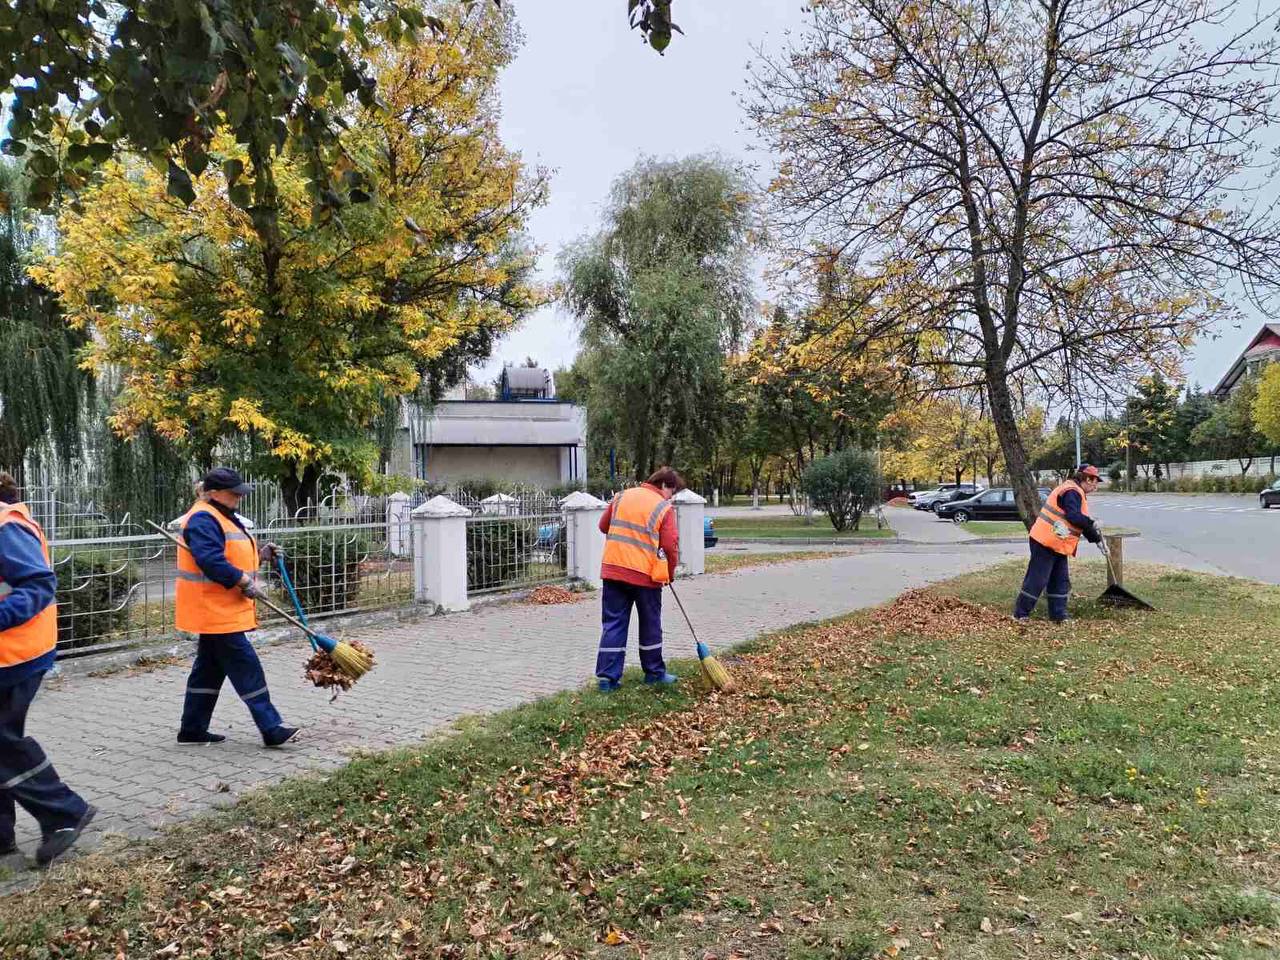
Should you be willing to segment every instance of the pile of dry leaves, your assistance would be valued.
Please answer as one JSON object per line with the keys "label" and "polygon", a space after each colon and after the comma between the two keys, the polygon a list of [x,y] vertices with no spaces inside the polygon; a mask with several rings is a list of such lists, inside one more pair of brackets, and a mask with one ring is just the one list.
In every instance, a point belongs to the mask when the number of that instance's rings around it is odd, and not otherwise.
{"label": "pile of dry leaves", "polygon": [[[356,681],[340,669],[328,652],[320,649],[307,661],[304,676],[317,687],[324,689],[331,689],[335,692],[349,690]],[[367,655],[371,662],[374,660],[373,650],[358,641],[348,641],[350,646]]]}
{"label": "pile of dry leaves", "polygon": [[525,603],[540,605],[552,605],[576,603],[585,597],[586,593],[578,593],[558,586],[542,586],[532,591],[525,599]]}
{"label": "pile of dry leaves", "polygon": [[887,632],[912,634],[933,639],[955,639],[992,629],[1013,626],[1009,614],[925,589],[916,589],[903,594],[887,607],[877,612],[875,619],[876,624]]}

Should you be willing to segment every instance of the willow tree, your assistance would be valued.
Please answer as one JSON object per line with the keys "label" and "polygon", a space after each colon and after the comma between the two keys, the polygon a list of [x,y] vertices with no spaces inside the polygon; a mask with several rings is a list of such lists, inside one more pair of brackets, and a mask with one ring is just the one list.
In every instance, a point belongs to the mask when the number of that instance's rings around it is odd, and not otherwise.
{"label": "willow tree", "polygon": [[434,364],[449,364],[475,340],[507,329],[542,300],[528,280],[533,258],[521,239],[527,215],[545,197],[544,177],[526,172],[518,157],[503,147],[497,131],[496,77],[512,55],[515,39],[510,15],[457,5],[446,15],[445,36],[413,46],[388,47],[372,56],[385,106],[352,114],[347,149],[366,176],[369,197],[337,219],[314,207],[307,160],[286,153],[277,158],[273,215],[280,237],[264,236],[260,216],[240,209],[249,149],[225,131],[213,140],[210,165],[194,179],[190,205],[169,195],[166,173],[138,163],[109,164],[79,206],[60,217],[60,248],[33,272],[57,292],[73,325],[95,333],[86,355],[91,368],[124,371],[110,422],[125,437],[148,426],[202,458],[225,436],[250,437],[280,478],[292,509],[313,498],[322,468],[364,471],[377,459],[376,429],[394,398],[414,393]]}
{"label": "willow tree", "polygon": [[76,454],[80,439],[81,415],[91,380],[78,367],[76,354],[86,338],[66,325],[53,293],[26,275],[37,227],[26,201],[26,175],[18,163],[0,162],[0,466],[21,477],[31,448],[46,446],[64,463]]}
{"label": "willow tree", "polygon": [[869,343],[902,359],[928,389],[983,390],[1024,519],[1039,509],[1017,416],[1032,401],[1053,405],[1119,392],[1151,368],[1171,371],[1194,336],[1227,309],[1221,295],[1227,283],[1262,304],[1280,287],[1280,221],[1265,194],[1275,181],[1260,137],[1277,118],[1277,12],[1229,0],[826,0],[813,6],[813,21],[781,55],[759,59],[748,105],[754,122],[781,162],[772,190],[775,236],[788,267],[835,253],[851,282],[845,310],[823,334],[826,362],[857,357]]}
{"label": "willow tree", "polygon": [[727,410],[725,360],[740,340],[752,304],[748,268],[751,200],[743,174],[716,158],[695,157],[673,162],[643,161],[615,182],[602,230],[565,250],[561,256],[563,300],[582,325],[583,358],[580,366],[589,380],[587,406],[592,430],[607,423],[627,455],[634,476],[641,479],[661,461],[703,467],[709,462]]}

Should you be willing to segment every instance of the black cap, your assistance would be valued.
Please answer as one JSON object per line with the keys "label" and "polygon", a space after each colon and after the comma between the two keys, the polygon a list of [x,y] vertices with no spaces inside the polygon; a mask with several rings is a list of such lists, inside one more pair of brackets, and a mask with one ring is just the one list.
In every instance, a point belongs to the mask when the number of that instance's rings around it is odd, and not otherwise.
{"label": "black cap", "polygon": [[235,469],[224,467],[217,467],[208,472],[202,480],[204,492],[210,492],[218,490],[225,490],[241,495],[248,494],[252,488]]}

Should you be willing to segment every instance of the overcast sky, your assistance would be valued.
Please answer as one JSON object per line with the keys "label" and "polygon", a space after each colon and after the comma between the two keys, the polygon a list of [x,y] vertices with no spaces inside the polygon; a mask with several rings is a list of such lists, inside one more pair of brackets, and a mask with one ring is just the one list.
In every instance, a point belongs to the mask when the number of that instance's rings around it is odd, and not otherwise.
{"label": "overcast sky", "polygon": [[[502,79],[502,132],[507,145],[521,152],[527,162],[551,169],[550,203],[533,215],[529,231],[540,250],[544,280],[555,277],[555,258],[563,245],[598,228],[611,182],[645,153],[664,159],[712,151],[758,165],[763,158],[747,151],[752,142],[737,95],[745,83],[745,68],[755,46],[778,50],[788,29],[800,30],[806,16],[799,0],[675,0],[672,17],[685,30],[661,58],[628,29],[623,0],[519,0],[513,4],[526,42]],[[503,362],[518,362],[530,355],[548,367],[568,366],[577,350],[574,320],[551,306],[540,311],[498,345],[480,375],[484,381],[496,376]],[[1218,340],[1202,339],[1184,364],[1189,380],[1212,388],[1254,331],[1248,330],[1223,329]]]}

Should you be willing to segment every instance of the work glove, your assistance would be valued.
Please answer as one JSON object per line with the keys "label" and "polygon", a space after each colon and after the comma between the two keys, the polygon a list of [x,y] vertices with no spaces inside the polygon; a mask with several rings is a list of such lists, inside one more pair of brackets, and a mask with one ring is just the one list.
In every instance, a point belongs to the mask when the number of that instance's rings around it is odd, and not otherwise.
{"label": "work glove", "polygon": [[239,588],[245,597],[251,599],[256,599],[268,596],[266,590],[255,581],[246,578],[240,582]]}
{"label": "work glove", "polygon": [[286,555],[284,549],[278,544],[269,541],[259,548],[259,560],[274,564],[278,558],[282,558]]}
{"label": "work glove", "polygon": [[1102,530],[1100,525],[1093,521],[1085,530],[1084,534],[1087,540],[1093,544],[1099,544],[1102,540]]}

